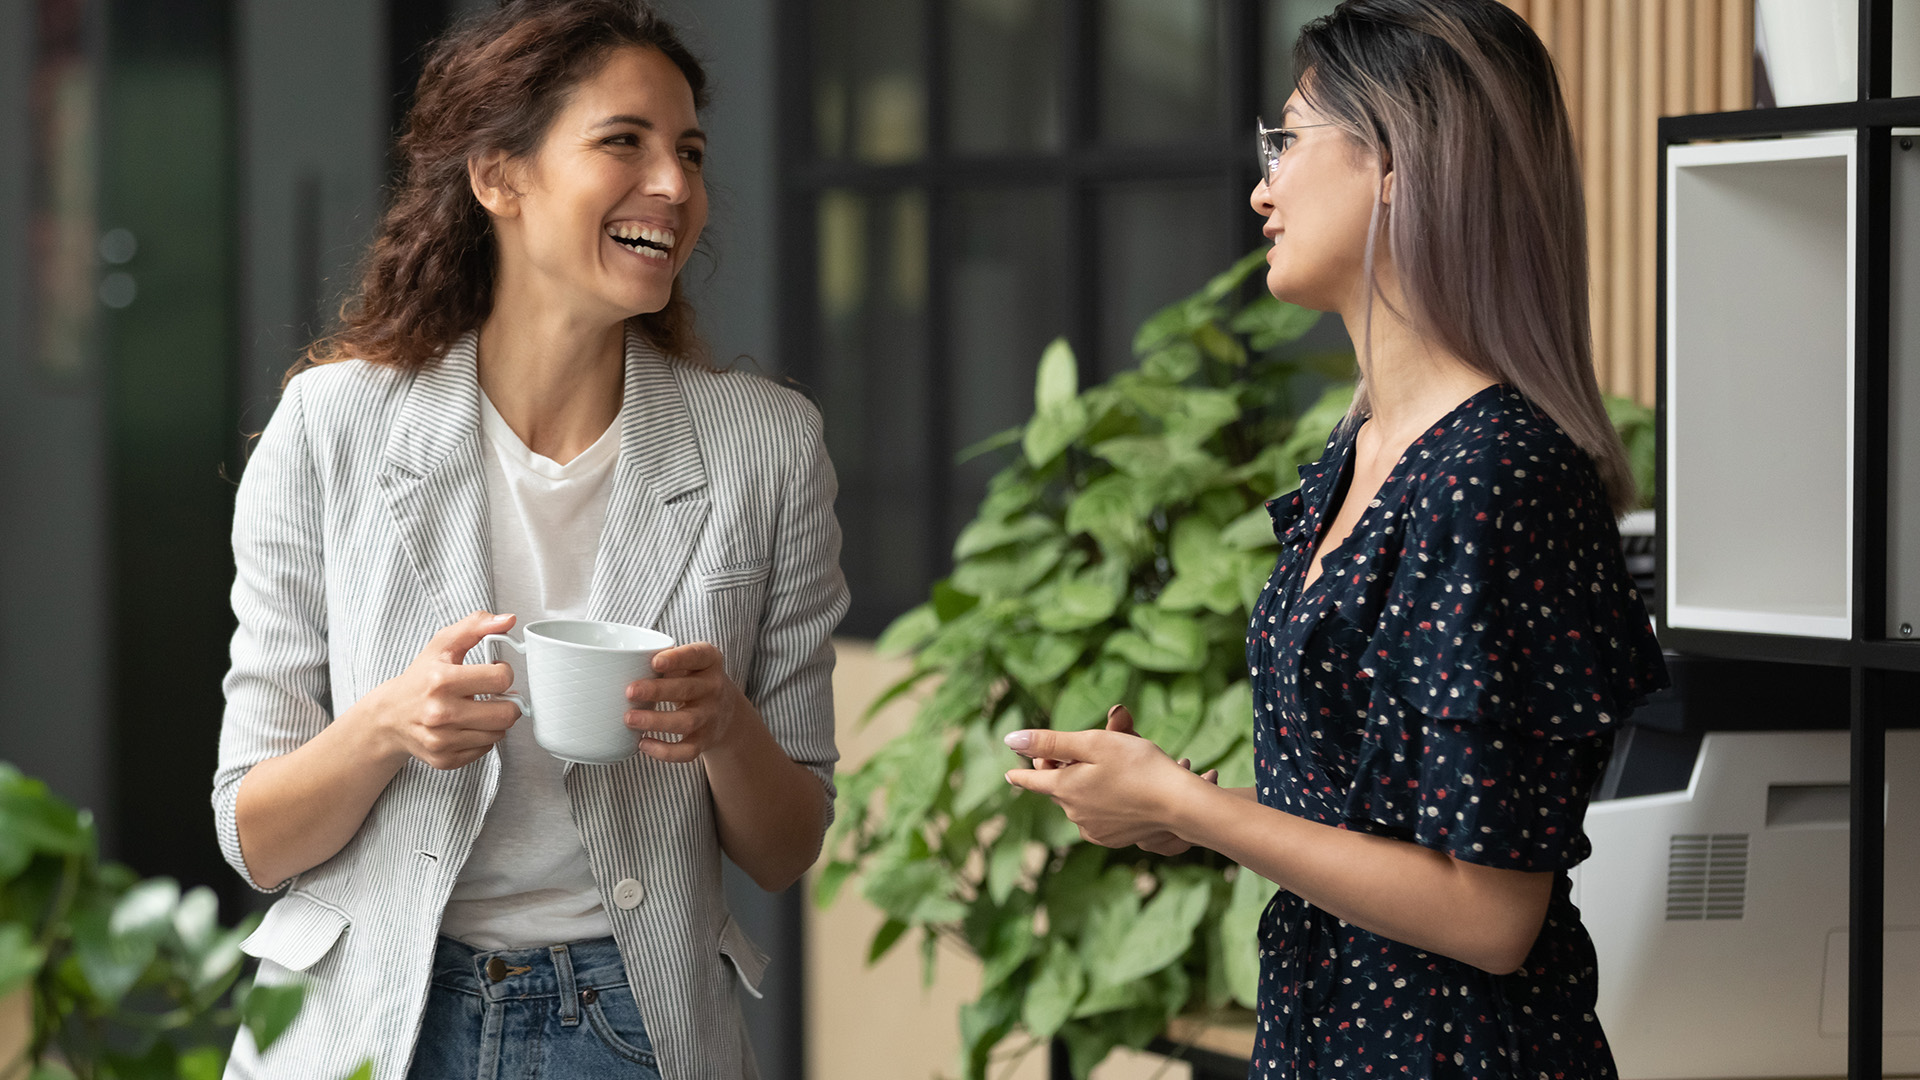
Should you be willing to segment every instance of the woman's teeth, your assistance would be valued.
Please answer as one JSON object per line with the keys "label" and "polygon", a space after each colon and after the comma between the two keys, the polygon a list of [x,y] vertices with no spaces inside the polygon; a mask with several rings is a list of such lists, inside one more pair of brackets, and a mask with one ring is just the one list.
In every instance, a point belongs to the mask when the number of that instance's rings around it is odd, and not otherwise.
{"label": "woman's teeth", "polygon": [[624,222],[607,226],[606,233],[613,239],[644,257],[666,261],[674,243],[675,235],[671,230],[630,222]]}

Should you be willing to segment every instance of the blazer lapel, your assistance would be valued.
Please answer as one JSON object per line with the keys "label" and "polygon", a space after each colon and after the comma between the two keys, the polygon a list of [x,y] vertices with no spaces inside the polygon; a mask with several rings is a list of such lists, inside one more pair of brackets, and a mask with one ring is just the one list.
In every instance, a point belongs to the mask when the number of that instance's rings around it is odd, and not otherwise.
{"label": "blazer lapel", "polygon": [[709,482],[688,407],[674,363],[629,329],[626,339],[624,396],[620,416],[621,442],[612,492],[595,567],[589,609],[591,618],[652,627],[681,580],[705,523],[710,505],[703,492]]}
{"label": "blazer lapel", "polygon": [[401,540],[445,626],[476,610],[490,609],[492,602],[490,552],[484,476],[480,457],[479,402],[474,334],[470,332],[415,375],[385,448],[378,480],[390,506]]}

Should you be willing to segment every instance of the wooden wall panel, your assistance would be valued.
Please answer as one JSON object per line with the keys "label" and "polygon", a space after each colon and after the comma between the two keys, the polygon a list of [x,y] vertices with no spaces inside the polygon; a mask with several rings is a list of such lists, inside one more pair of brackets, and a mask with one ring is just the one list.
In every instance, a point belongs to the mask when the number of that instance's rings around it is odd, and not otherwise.
{"label": "wooden wall panel", "polygon": [[1656,231],[1658,185],[1657,120],[1659,116],[1751,108],[1752,100],[1752,0],[1504,0],[1534,28],[1554,55],[1582,163],[1587,205],[1591,307],[1596,370],[1603,390],[1652,403],[1654,395],[1655,272],[1660,244]]}

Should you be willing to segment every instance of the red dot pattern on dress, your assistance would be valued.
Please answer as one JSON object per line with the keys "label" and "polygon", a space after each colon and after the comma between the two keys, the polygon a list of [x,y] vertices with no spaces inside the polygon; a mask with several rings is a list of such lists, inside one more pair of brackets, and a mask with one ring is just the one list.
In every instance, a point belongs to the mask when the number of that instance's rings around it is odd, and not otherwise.
{"label": "red dot pattern on dress", "polygon": [[1303,818],[1412,842],[1472,863],[1557,874],[1545,923],[1520,972],[1501,976],[1352,927],[1282,889],[1263,915],[1259,932],[1261,979],[1252,1080],[1373,1077],[1582,1080],[1616,1075],[1595,1009],[1596,961],[1564,873],[1590,854],[1583,816],[1621,720],[1667,679],[1660,651],[1621,557],[1617,526],[1590,458],[1516,390],[1498,384],[1469,398],[1411,445],[1344,542],[1324,553],[1322,574],[1303,591],[1305,565],[1349,485],[1356,427],[1335,433],[1320,461],[1301,469],[1302,488],[1269,504],[1282,552],[1251,621],[1247,643],[1254,697],[1258,798]]}

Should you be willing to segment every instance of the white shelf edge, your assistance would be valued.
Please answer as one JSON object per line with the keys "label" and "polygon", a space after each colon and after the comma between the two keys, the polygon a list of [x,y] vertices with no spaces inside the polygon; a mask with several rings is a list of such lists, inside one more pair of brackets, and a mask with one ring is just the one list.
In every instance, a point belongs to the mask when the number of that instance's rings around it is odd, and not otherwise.
{"label": "white shelf edge", "polygon": [[[1852,131],[1816,134],[1782,139],[1764,139],[1673,145],[1668,148],[1668,165],[1670,174],[1676,167],[1692,167],[1725,164],[1740,164],[1818,158],[1853,158],[1857,139]],[[1672,191],[1670,175],[1668,191]]]}
{"label": "white shelf edge", "polygon": [[1729,631],[1846,640],[1852,636],[1851,616],[1814,616],[1669,604],[1667,625],[1672,628]]}

